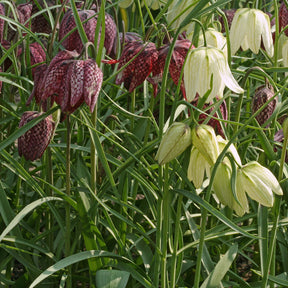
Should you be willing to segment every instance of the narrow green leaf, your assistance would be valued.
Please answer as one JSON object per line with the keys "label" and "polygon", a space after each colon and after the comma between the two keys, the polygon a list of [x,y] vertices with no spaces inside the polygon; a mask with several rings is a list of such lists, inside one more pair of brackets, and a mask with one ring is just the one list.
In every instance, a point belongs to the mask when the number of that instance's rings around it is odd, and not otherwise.
{"label": "narrow green leaf", "polygon": [[[104,257],[114,259],[118,259],[122,261],[131,263],[133,266],[133,262],[126,258],[110,252],[102,251],[91,250],[89,251],[80,252],[78,253],[70,256],[63,259],[59,261],[55,264],[51,266],[41,273],[32,283],[29,287],[29,288],[33,288],[47,278],[60,270],[65,268],[73,264],[77,263],[81,261],[86,260],[97,257],[103,258]],[[134,263],[134,269],[137,267]]]}
{"label": "narrow green leaf", "polygon": [[21,210],[14,218],[4,230],[0,236],[0,243],[6,235],[17,225],[18,225],[23,218],[29,213],[38,207],[45,203],[49,201],[57,201],[55,200],[64,201],[60,198],[54,197],[46,197],[37,200],[31,203]]}
{"label": "narrow green leaf", "polygon": [[128,282],[130,275],[130,273],[125,271],[113,270],[98,270],[96,274],[96,288],[125,288]]}
{"label": "narrow green leaf", "polygon": [[216,265],[214,269],[205,280],[201,286],[201,288],[214,288],[219,286],[221,282],[221,281],[226,274],[233,262],[237,254],[238,249],[238,245],[234,243],[234,245],[229,248],[229,249]]}
{"label": "narrow green leaf", "polygon": [[229,227],[235,231],[236,231],[241,234],[250,238],[256,239],[259,237],[250,234],[244,230],[234,223],[219,211],[217,209],[197,195],[185,190],[179,189],[175,189],[174,191],[181,194],[197,203],[220,220],[222,222]]}

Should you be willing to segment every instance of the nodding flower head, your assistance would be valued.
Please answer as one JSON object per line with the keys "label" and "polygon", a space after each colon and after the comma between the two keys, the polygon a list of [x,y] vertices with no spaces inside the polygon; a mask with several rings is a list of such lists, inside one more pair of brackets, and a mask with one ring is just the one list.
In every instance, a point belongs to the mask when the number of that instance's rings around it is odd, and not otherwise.
{"label": "nodding flower head", "polygon": [[230,31],[231,53],[234,54],[237,52],[240,47],[245,51],[249,49],[257,55],[261,46],[261,41],[263,40],[264,47],[268,55],[272,57],[274,53],[274,49],[271,28],[270,19],[268,15],[260,10],[256,9],[244,8],[239,8],[236,12],[232,22]]}
{"label": "nodding flower head", "polygon": [[[189,51],[184,69],[184,81],[187,99],[189,102],[193,101],[197,94],[202,98],[210,89],[211,91],[206,101],[208,103],[216,97],[223,98],[223,91],[226,86],[235,93],[243,93],[243,90],[234,78],[230,69],[223,51],[214,47],[200,47]],[[211,84],[211,77],[213,77],[213,80]],[[212,89],[210,88],[212,83]]]}
{"label": "nodding flower head", "polygon": [[119,60],[118,71],[127,64],[125,68],[118,73],[116,80],[116,84],[118,85],[124,82],[124,87],[131,92],[137,87],[142,84],[151,73],[156,62],[158,58],[158,52],[154,43],[150,42],[143,43],[142,41],[131,41],[125,45]]}
{"label": "nodding flower head", "polygon": [[[18,151],[20,156],[24,155],[24,159],[33,161],[40,158],[43,154],[45,150],[50,142],[54,132],[55,125],[51,115],[42,120],[37,124],[30,129],[28,131],[18,138]],[[19,125],[20,128],[32,120],[44,114],[34,111],[27,111],[23,113]]]}
{"label": "nodding flower head", "polygon": [[[70,36],[65,37],[71,30],[76,28],[76,25],[73,12],[72,10],[68,10],[65,14],[60,24],[59,33],[59,39],[62,40],[63,38],[62,44],[64,48],[71,51],[76,50],[79,54],[83,48],[83,44],[77,29],[69,35]],[[82,24],[87,37],[90,42],[94,43],[95,37],[95,32],[97,21],[98,16],[94,10],[79,10],[78,13],[81,21],[89,20],[83,23]],[[117,30],[116,25],[111,15],[105,13],[105,33],[104,46],[106,49],[106,54],[110,55],[112,51],[116,35]],[[98,37],[98,44],[99,46],[101,31]]]}
{"label": "nodding flower head", "polygon": [[162,139],[155,158],[161,166],[162,165],[174,159],[178,156],[185,151],[188,146],[191,145],[191,131],[190,127],[183,123],[179,122],[174,122],[168,129],[164,135]]}
{"label": "nodding flower head", "polygon": [[[78,52],[63,50],[54,57],[48,67],[43,66],[38,68],[40,72],[36,74],[34,88],[30,97],[29,96],[28,104],[34,96],[37,103],[45,103],[49,97],[52,103],[55,102],[59,105],[63,113],[73,113],[84,101],[89,107],[91,112],[93,112],[102,84],[103,78],[103,74],[94,59],[79,60],[74,58],[79,56]],[[39,77],[39,73],[41,73],[41,68],[43,68],[44,73],[44,77]]]}

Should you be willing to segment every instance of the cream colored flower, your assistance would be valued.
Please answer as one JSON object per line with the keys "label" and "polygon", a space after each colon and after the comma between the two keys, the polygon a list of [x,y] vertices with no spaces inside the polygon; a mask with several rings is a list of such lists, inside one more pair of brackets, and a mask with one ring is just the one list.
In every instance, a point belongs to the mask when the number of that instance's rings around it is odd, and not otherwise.
{"label": "cream colored flower", "polygon": [[[231,154],[233,157],[238,166],[240,166],[242,165],[240,156],[239,155],[237,150],[233,144],[230,144],[228,149],[227,152],[231,153]],[[221,153],[229,141],[224,139],[219,135],[217,135],[217,140],[220,152]]]}
{"label": "cream colored flower", "polygon": [[[283,65],[284,67],[288,67],[288,38],[285,36],[282,36],[286,38],[283,44],[282,45],[282,51],[281,49],[283,60]],[[288,74],[288,72],[285,72],[285,76],[287,76]],[[284,33],[282,34],[284,35]]]}
{"label": "cream colored flower", "polygon": [[[208,28],[205,32],[206,41],[207,46],[210,46],[215,47],[223,51],[226,57],[227,57],[227,44],[226,37],[220,32],[212,28]],[[199,47],[202,46],[204,46],[204,38],[202,32],[199,37]]]}
{"label": "cream colored flower", "polygon": [[219,155],[219,148],[216,136],[214,129],[210,126],[203,124],[202,124],[192,129],[191,133],[192,137],[192,143],[199,151],[208,163],[210,166],[214,165]]}
{"label": "cream colored flower", "polygon": [[119,5],[120,8],[127,8],[135,1],[133,0],[120,0],[118,5]]}
{"label": "cream colored flower", "polygon": [[212,188],[217,197],[222,204],[229,207],[235,211],[237,215],[242,216],[249,211],[248,201],[244,190],[240,189],[236,189],[236,194],[234,197],[231,186],[232,172],[230,162],[222,162],[218,165],[213,183]]}
{"label": "cream colored flower", "polygon": [[205,172],[208,179],[210,176],[210,166],[199,150],[194,146],[193,146],[191,150],[190,158],[187,175],[189,181],[192,181],[196,189],[200,188],[202,186],[205,176]]}
{"label": "cream colored flower", "polygon": [[[232,75],[223,51],[213,47],[199,47],[188,52],[186,63],[184,67],[184,82],[187,100],[190,102],[194,99],[197,93],[202,98],[208,90],[212,88],[209,96],[206,102],[208,103],[217,96],[222,99],[223,95],[223,91],[226,86],[236,93],[242,93],[244,92]],[[212,87],[210,87],[212,75],[213,76]]]}
{"label": "cream colored flower", "polygon": [[[195,6],[200,1],[198,0],[174,0],[170,5],[167,12],[167,20],[168,24],[171,24],[172,29],[177,29]],[[195,24],[196,23],[192,22],[183,27],[182,31],[186,31],[188,35],[189,34],[194,30],[194,26]],[[181,12],[186,11],[183,13]]]}
{"label": "cream colored flower", "polygon": [[[147,6],[153,10],[156,10],[163,6],[167,1],[168,0],[143,0],[141,3],[142,6],[144,6],[144,1],[146,2]],[[127,8],[135,1],[133,0],[122,0],[120,1],[119,2],[119,7],[123,8]]]}
{"label": "cream colored flower", "polygon": [[256,9],[245,8],[241,8],[236,11],[232,22],[230,31],[231,53],[234,54],[237,52],[240,47],[245,51],[249,49],[256,54],[258,53],[261,45],[262,39],[266,51],[269,56],[272,57],[274,53],[274,49],[271,29],[269,16],[260,10]]}
{"label": "cream colored flower", "polygon": [[283,195],[283,192],[281,188],[279,183],[271,171],[257,162],[256,161],[252,161],[243,166],[242,168],[237,170],[237,182],[240,187],[249,195],[249,197],[258,202],[263,206],[272,207],[274,200],[273,192],[278,195]]}
{"label": "cream colored flower", "polygon": [[155,158],[161,166],[162,165],[174,159],[187,149],[186,148],[192,143],[191,135],[191,131],[190,127],[183,123],[179,122],[174,122],[167,130],[162,139]]}

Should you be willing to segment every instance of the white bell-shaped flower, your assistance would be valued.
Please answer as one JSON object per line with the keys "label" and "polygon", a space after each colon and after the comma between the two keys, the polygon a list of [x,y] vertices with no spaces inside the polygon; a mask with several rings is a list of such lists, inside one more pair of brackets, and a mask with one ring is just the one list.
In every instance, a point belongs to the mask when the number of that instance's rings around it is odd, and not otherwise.
{"label": "white bell-shaped flower", "polygon": [[[206,44],[209,46],[215,47],[223,51],[226,57],[227,57],[227,44],[226,37],[220,32],[212,28],[208,28],[205,32]],[[201,33],[199,37],[199,43],[198,41],[199,47],[204,45],[204,37],[202,33]]]}
{"label": "white bell-shaped flower", "polygon": [[[202,98],[208,90],[212,89],[206,101],[208,103],[217,96],[222,99],[223,95],[223,91],[226,86],[235,93],[243,93],[243,90],[234,78],[230,69],[226,58],[223,51],[214,47],[200,47],[189,51],[184,69],[184,82],[187,100],[190,102],[194,99],[197,93]],[[213,77],[213,80],[211,84],[211,77]]]}
{"label": "white bell-shaped flower", "polygon": [[230,32],[231,52],[233,55],[237,52],[240,47],[245,51],[249,49],[256,54],[258,53],[261,45],[261,41],[263,41],[264,47],[268,55],[272,57],[274,53],[274,49],[271,29],[270,20],[269,16],[260,10],[256,9],[245,8],[241,8],[236,11],[231,25]]}

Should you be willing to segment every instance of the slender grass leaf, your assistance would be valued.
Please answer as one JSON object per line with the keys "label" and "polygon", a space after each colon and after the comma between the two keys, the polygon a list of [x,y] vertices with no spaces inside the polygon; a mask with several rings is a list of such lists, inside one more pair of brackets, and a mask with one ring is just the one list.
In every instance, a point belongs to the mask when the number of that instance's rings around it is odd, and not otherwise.
{"label": "slender grass leaf", "polygon": [[219,211],[217,209],[197,195],[194,194],[188,191],[180,189],[175,189],[174,191],[181,194],[197,203],[202,207],[206,209],[209,212],[216,217],[222,222],[233,230],[247,237],[256,239],[259,237],[250,234],[244,230],[234,223]]}
{"label": "slender grass leaf", "polygon": [[117,259],[121,261],[131,263],[129,264],[133,265],[135,269],[137,266],[127,258],[121,256],[114,253],[103,251],[90,250],[90,251],[79,252],[79,253],[69,256],[59,261],[55,264],[51,266],[40,274],[31,284],[28,288],[33,288],[47,278],[60,270],[61,270],[73,264],[96,257],[103,258]]}
{"label": "slender grass leaf", "polygon": [[96,274],[96,288],[125,288],[128,282],[130,275],[130,273],[125,271],[113,270],[98,270]]}
{"label": "slender grass leaf", "polygon": [[17,225],[18,225],[23,218],[29,213],[38,207],[45,203],[49,201],[64,201],[60,198],[54,197],[48,197],[40,199],[39,199],[31,203],[21,210],[8,225],[1,234],[0,237],[0,243],[6,235]]}
{"label": "slender grass leaf", "polygon": [[226,274],[233,262],[237,254],[238,249],[238,245],[234,243],[234,245],[229,248],[229,249],[216,265],[214,269],[205,280],[201,286],[201,288],[214,288],[219,286],[221,282],[221,281]]}

